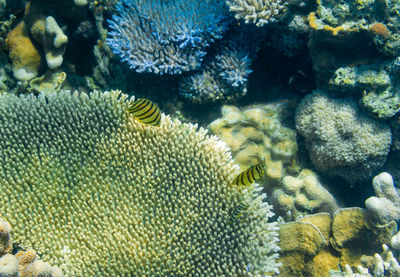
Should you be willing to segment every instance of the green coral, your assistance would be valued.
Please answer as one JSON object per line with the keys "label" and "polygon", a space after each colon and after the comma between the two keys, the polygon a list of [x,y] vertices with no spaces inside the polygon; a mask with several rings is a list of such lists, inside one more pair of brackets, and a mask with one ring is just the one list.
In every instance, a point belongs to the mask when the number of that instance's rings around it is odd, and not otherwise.
{"label": "green coral", "polygon": [[[162,116],[161,126],[157,128],[141,124],[126,111],[132,101],[119,92],[95,93],[90,94],[62,91],[58,93],[20,96],[0,94],[0,197],[2,201],[0,213],[14,228],[14,237],[23,248],[35,248],[43,259],[60,266],[67,276],[200,276],[269,276],[278,272],[276,224],[267,222],[273,214],[269,205],[262,201],[265,197],[256,183],[243,190],[230,184],[239,172],[224,144],[215,137],[207,135],[204,129]],[[238,204],[244,202],[249,206],[244,215],[235,221],[231,221],[231,213]]]}
{"label": "green coral", "polygon": [[370,65],[350,66],[338,68],[329,81],[329,87],[331,91],[338,91],[346,93],[352,93],[356,95],[364,95],[359,103],[369,113],[375,117],[385,119],[392,117],[400,110],[400,100],[398,90],[398,83],[397,78],[386,69],[384,64],[374,64]]}

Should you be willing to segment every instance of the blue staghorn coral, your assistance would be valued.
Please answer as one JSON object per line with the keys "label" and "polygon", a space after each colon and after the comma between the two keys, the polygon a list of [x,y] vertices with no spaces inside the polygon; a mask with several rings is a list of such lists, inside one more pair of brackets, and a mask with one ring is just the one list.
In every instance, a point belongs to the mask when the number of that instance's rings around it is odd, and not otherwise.
{"label": "blue staghorn coral", "polygon": [[223,101],[224,102],[239,98],[247,93],[247,77],[253,71],[250,69],[251,61],[247,52],[242,49],[238,50],[234,47],[223,47],[206,67],[202,72],[186,77],[183,80],[180,87],[180,94],[193,102],[200,103],[219,101]]}
{"label": "blue staghorn coral", "polygon": [[258,52],[260,45],[266,34],[265,30],[261,30],[254,26],[232,24],[229,31],[224,38],[215,49],[213,55],[207,55],[207,59],[200,71],[190,76],[184,77],[180,85],[180,94],[191,101],[197,103],[203,103],[220,101],[227,102],[237,99],[243,96],[247,93],[247,86],[248,76],[252,71],[250,67]]}
{"label": "blue staghorn coral", "polygon": [[183,0],[121,0],[116,7],[117,13],[108,22],[111,29],[110,36],[107,41],[114,53],[121,57],[124,62],[128,63],[130,67],[138,72],[150,72],[158,74],[179,74],[183,72],[198,69],[206,53],[206,48],[217,39],[221,38],[228,22],[227,9],[224,5],[224,1],[196,0],[187,1]]}

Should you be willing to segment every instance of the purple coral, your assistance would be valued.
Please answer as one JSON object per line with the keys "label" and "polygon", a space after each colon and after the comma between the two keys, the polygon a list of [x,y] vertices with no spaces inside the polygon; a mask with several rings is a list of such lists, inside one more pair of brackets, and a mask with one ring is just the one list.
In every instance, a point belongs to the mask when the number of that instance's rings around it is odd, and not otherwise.
{"label": "purple coral", "polygon": [[161,0],[121,0],[116,7],[117,13],[108,22],[111,29],[107,41],[114,53],[121,57],[122,61],[128,63],[130,67],[138,72],[150,72],[158,74],[179,74],[185,71],[194,70],[199,68],[204,57],[208,46],[217,39],[221,38],[228,22],[227,17],[227,10],[222,0],[213,1],[207,0],[173,0],[169,1]]}

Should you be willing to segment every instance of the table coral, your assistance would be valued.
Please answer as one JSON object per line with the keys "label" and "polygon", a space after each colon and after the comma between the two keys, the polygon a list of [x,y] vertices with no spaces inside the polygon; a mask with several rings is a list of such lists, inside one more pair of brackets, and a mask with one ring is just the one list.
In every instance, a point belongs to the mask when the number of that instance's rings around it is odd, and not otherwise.
{"label": "table coral", "polygon": [[[278,271],[276,224],[267,221],[273,214],[269,205],[262,201],[265,197],[257,183],[243,189],[230,184],[239,172],[224,144],[214,136],[207,136],[204,129],[197,130],[197,126],[182,123],[163,115],[160,128],[143,125],[128,114],[128,106],[133,102],[117,91],[90,94],[62,91],[57,93],[19,96],[4,94],[0,95],[0,192],[0,196],[4,201],[0,211],[14,228],[13,236],[23,247],[36,249],[46,261],[60,265],[67,276],[205,276],[272,275]],[[231,213],[238,204],[243,202],[248,206],[245,215],[231,223]]]}
{"label": "table coral", "polygon": [[305,138],[305,144],[309,152],[310,157],[313,164],[317,169],[329,175],[341,177],[350,183],[356,183],[371,177],[379,168],[383,166],[390,148],[391,142],[391,130],[387,124],[368,117],[360,111],[355,101],[349,98],[341,99],[330,98],[319,91],[305,97],[300,103],[296,112],[296,128],[299,134]]}
{"label": "table coral", "polygon": [[223,0],[210,1],[193,0],[189,1],[183,0],[167,1],[157,0],[146,1],[134,0],[124,0],[116,5],[117,13],[108,22],[111,29],[107,41],[113,51],[117,55],[133,69],[139,72],[152,72],[158,74],[179,74],[186,71],[198,69],[206,53],[207,47],[215,40],[221,38],[228,22]]}
{"label": "table coral", "polygon": [[247,54],[242,51],[235,50],[231,48],[224,48],[202,72],[184,78],[180,86],[180,94],[194,102],[199,103],[203,103],[221,101],[225,102],[234,100],[244,96],[247,92],[247,79],[252,70],[250,70],[251,61]]}

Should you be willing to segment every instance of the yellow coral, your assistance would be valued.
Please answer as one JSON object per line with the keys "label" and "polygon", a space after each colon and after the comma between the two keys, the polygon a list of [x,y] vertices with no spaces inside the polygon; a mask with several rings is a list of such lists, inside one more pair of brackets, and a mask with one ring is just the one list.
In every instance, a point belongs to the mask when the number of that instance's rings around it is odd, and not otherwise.
{"label": "yellow coral", "polygon": [[35,261],[37,256],[37,252],[35,250],[31,249],[30,249],[26,251],[19,251],[16,255],[18,262],[21,266],[25,266]]}
{"label": "yellow coral", "polygon": [[288,171],[297,170],[297,166],[295,154],[297,150],[297,145],[295,139],[295,132],[283,126],[279,114],[279,110],[290,102],[284,102],[265,105],[253,106],[240,110],[236,107],[232,106],[223,106],[221,110],[222,118],[216,120],[209,125],[210,130],[226,143],[230,148],[235,160],[241,168],[243,170],[265,159],[266,169],[266,177],[263,182],[277,183]]}
{"label": "yellow coral", "polygon": [[14,77],[19,80],[29,80],[37,76],[39,67],[41,62],[41,57],[39,53],[33,44],[29,37],[29,34],[26,25],[22,20],[8,35],[6,41],[9,52],[10,59],[12,60],[12,66]]}

